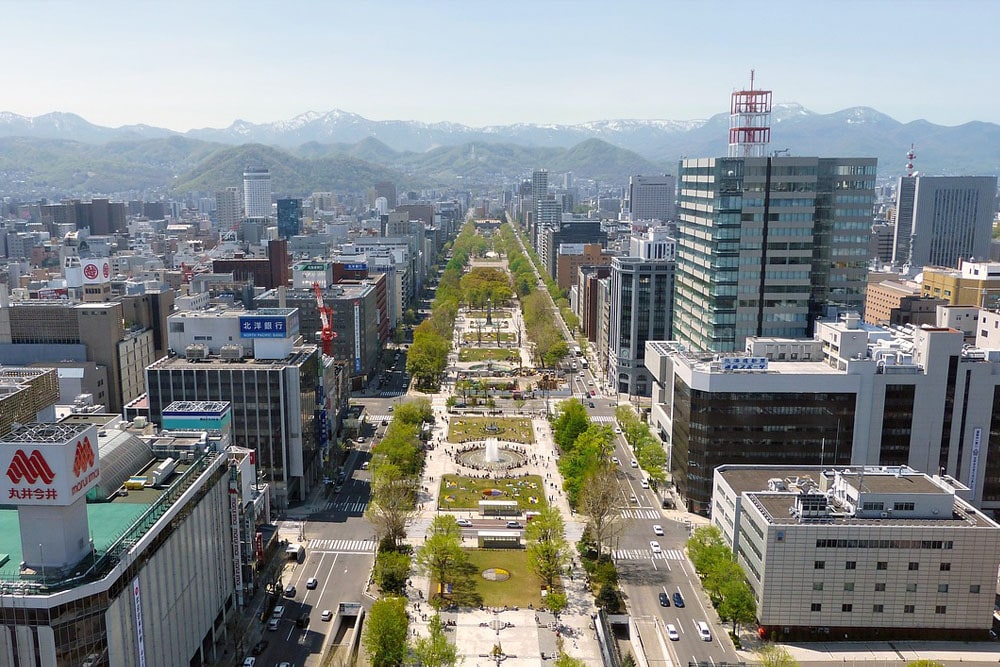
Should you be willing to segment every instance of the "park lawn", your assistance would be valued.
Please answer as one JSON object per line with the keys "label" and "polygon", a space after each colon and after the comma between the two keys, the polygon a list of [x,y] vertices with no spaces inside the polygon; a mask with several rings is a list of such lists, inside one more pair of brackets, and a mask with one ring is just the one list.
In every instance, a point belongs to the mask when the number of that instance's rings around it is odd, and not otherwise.
{"label": "park lawn", "polygon": [[[526,551],[522,549],[516,550],[484,550],[476,549],[467,551],[470,561],[476,568],[475,583],[476,591],[482,598],[483,605],[490,607],[515,606],[525,608],[530,604],[537,608],[541,605],[541,582],[528,565]],[[500,567],[510,572],[512,577],[502,582],[487,580],[481,576],[482,571],[492,567]]]}
{"label": "park lawn", "polygon": [[[535,442],[531,420],[524,418],[498,417],[472,417],[464,416],[451,418],[449,422],[448,441],[454,443],[476,440],[483,440],[494,437],[502,441],[506,441],[530,444]],[[487,425],[496,424],[500,432],[491,432],[486,430]]]}
{"label": "park lawn", "polygon": [[[497,332],[491,328],[489,329],[484,328],[481,335],[476,331],[467,331],[464,335],[464,341],[468,343],[477,343],[481,340],[484,344],[489,343],[496,343],[497,339]],[[499,334],[501,342],[512,342],[516,340],[516,333],[505,331],[500,331]]]}
{"label": "park lawn", "polygon": [[[520,511],[539,511],[547,505],[547,498],[542,478],[536,474],[523,477],[502,477],[480,479],[451,474],[443,476],[440,484],[439,507],[446,510],[458,510],[479,511],[479,500],[517,500]],[[483,490],[495,489],[506,492],[502,495],[483,496]],[[507,516],[498,522],[498,528],[502,528]],[[535,498],[537,502],[531,502],[530,498]]]}
{"label": "park lawn", "polygon": [[459,353],[459,362],[476,361],[517,361],[520,356],[517,349],[485,348],[462,348]]}

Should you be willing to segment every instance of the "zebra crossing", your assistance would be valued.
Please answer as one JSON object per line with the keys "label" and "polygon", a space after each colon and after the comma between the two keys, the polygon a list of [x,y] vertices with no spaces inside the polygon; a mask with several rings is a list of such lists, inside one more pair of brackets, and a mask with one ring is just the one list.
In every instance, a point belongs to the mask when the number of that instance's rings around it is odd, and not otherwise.
{"label": "zebra crossing", "polygon": [[651,559],[674,560],[685,560],[684,551],[672,549],[665,549],[658,553],[654,553],[649,549],[619,549],[613,551],[613,558],[616,560],[644,560]]}
{"label": "zebra crossing", "polygon": [[326,503],[323,511],[336,511],[354,515],[359,515],[363,514],[368,504],[368,500],[360,500],[356,501],[331,501]]}
{"label": "zebra crossing", "polygon": [[381,424],[382,421],[390,421],[394,415],[388,414],[386,415],[368,415],[367,418],[368,422],[374,424]]}
{"label": "zebra crossing", "polygon": [[408,392],[401,390],[391,390],[389,391],[383,391],[379,392],[379,397],[386,398],[392,398],[404,395]]}
{"label": "zebra crossing", "polygon": [[612,415],[591,415],[590,418],[591,422],[598,423],[616,423],[616,418]]}
{"label": "zebra crossing", "polygon": [[622,509],[620,515],[626,518],[643,519],[661,519],[662,515],[657,509]]}
{"label": "zebra crossing", "polygon": [[373,540],[320,539],[312,539],[307,544],[307,549],[311,551],[317,551],[343,553],[374,553],[376,544]]}

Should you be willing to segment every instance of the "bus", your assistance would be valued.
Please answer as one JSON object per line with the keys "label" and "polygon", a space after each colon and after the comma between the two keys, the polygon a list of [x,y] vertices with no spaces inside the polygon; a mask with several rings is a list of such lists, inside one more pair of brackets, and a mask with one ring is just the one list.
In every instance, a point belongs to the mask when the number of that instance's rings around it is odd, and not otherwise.
{"label": "bus", "polygon": [[589,365],[588,360],[585,358],[581,358],[580,363],[582,368],[586,369]]}
{"label": "bus", "polygon": [[571,349],[572,349],[573,355],[577,357],[581,357],[582,355],[582,351],[580,346],[578,345],[573,345]]}

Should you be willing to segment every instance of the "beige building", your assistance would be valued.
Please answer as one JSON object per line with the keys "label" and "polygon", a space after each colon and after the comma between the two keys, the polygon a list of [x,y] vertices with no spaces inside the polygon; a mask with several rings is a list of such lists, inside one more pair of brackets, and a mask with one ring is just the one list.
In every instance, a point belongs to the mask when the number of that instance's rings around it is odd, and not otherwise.
{"label": "beige building", "polygon": [[1000,262],[963,262],[958,269],[943,267],[928,266],[923,268],[921,293],[925,296],[937,297],[945,300],[950,305],[974,306],[995,308],[1000,301]]}
{"label": "beige building", "polygon": [[599,243],[563,243],[558,247],[556,262],[556,280],[560,290],[567,290],[577,281],[577,269],[582,266],[610,266],[613,255],[605,251]]}
{"label": "beige building", "polygon": [[735,553],[757,600],[758,622],[764,635],[782,640],[988,640],[992,624],[996,575],[1000,561],[1000,526],[963,500],[969,489],[949,476],[931,477],[904,466],[877,466],[843,468],[723,465],[715,470],[712,520]]}
{"label": "beige building", "polygon": [[867,285],[864,313],[864,321],[869,324],[877,325],[936,324],[936,306],[947,305],[947,301],[938,297],[921,296],[921,284],[907,281],[882,280],[876,282],[872,281]]}

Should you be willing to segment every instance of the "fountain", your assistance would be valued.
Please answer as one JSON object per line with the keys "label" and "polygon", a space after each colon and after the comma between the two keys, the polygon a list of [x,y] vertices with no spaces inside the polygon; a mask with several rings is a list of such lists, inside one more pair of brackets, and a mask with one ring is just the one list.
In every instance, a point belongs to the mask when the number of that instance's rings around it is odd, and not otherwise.
{"label": "fountain", "polygon": [[485,441],[485,461],[488,463],[497,463],[501,461],[499,450],[499,440],[496,438],[490,438]]}
{"label": "fountain", "polygon": [[503,471],[523,466],[527,457],[518,446],[502,444],[496,437],[484,440],[482,444],[465,445],[457,456],[460,463],[478,470]]}

